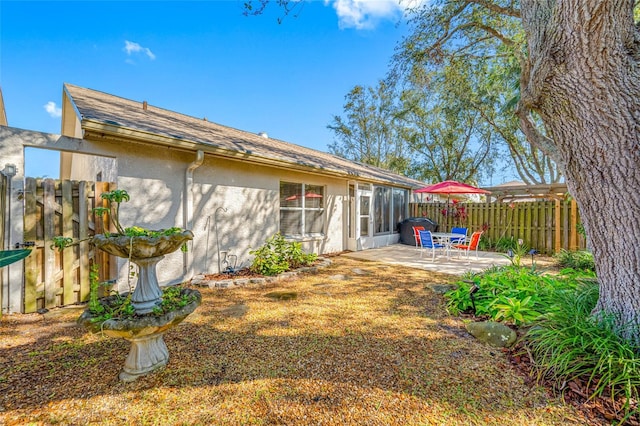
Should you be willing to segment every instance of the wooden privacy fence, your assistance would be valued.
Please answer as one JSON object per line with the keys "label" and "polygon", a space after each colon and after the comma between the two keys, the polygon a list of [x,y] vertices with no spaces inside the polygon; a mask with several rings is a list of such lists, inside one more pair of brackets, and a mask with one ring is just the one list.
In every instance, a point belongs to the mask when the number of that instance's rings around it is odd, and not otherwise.
{"label": "wooden privacy fence", "polygon": [[96,249],[87,241],[65,249],[61,252],[51,247],[53,236],[62,236],[77,239],[83,239],[102,232],[102,219],[97,221],[92,209],[99,206],[107,206],[100,197],[101,193],[115,189],[114,183],[25,178],[25,191],[22,195],[25,208],[24,225],[24,242],[36,242],[32,252],[24,261],[25,272],[24,313],[36,312],[39,308],[49,308],[77,303],[88,299],[90,288],[89,274],[92,264],[97,264],[99,268],[99,280],[104,281],[114,276],[108,255]]}
{"label": "wooden privacy fence", "polygon": [[501,238],[522,239],[527,246],[545,254],[552,254],[564,249],[570,250],[585,249],[586,244],[584,238],[578,231],[580,218],[575,200],[554,200],[550,201],[515,202],[511,203],[499,202],[471,203],[454,204],[450,203],[410,203],[410,217],[426,217],[438,223],[440,231],[450,230],[454,226],[469,227],[469,235],[475,230],[485,230],[485,235],[494,244]]}

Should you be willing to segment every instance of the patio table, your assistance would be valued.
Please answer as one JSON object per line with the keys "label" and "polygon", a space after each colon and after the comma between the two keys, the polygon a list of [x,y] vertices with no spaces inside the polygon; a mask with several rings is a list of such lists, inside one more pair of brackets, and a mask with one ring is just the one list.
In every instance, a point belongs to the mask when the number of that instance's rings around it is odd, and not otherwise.
{"label": "patio table", "polygon": [[444,245],[446,252],[447,259],[451,257],[451,249],[454,243],[452,242],[455,241],[456,243],[460,240],[465,241],[467,236],[463,234],[444,232],[432,232],[433,238],[437,240],[438,243]]}

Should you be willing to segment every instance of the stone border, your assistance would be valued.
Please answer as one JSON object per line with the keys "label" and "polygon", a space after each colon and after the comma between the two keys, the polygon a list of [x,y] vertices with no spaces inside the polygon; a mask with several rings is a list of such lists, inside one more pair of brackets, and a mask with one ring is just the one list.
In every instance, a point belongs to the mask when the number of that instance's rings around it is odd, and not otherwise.
{"label": "stone border", "polygon": [[202,287],[207,287],[213,289],[222,289],[240,287],[245,287],[251,285],[259,287],[268,284],[292,278],[300,274],[305,273],[315,274],[320,270],[332,264],[331,259],[320,257],[318,259],[319,263],[311,266],[302,267],[292,271],[288,271],[275,276],[270,276],[251,278],[240,277],[215,281],[206,279],[204,274],[200,274],[195,276],[190,280],[190,284]]}

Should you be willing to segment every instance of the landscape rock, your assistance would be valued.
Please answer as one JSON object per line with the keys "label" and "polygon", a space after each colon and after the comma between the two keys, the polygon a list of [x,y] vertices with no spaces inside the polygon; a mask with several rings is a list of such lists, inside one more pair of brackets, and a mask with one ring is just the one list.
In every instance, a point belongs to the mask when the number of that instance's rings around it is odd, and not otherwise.
{"label": "landscape rock", "polygon": [[477,339],[481,341],[497,347],[510,347],[515,343],[517,336],[515,331],[503,324],[490,321],[484,322],[472,322],[467,324],[466,328],[469,333]]}

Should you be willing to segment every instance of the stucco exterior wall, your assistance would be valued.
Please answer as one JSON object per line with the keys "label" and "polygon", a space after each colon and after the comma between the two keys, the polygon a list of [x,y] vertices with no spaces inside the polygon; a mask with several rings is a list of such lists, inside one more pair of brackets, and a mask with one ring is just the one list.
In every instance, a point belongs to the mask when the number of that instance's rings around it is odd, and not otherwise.
{"label": "stucco exterior wall", "polygon": [[259,247],[279,230],[279,189],[281,180],[325,186],[325,237],[301,241],[305,250],[321,254],[343,250],[343,200],[346,193],[346,183],[339,179],[223,159],[206,155],[203,164],[193,170],[193,201],[191,221],[185,215],[185,181],[187,166],[195,160],[195,154],[158,147],[130,144],[127,148],[115,147],[113,152],[118,160],[118,186],[131,194],[131,200],[121,207],[122,223],[150,228],[186,227],[190,221],[194,238],[186,255],[179,252],[170,255],[158,265],[159,278],[170,283],[191,278],[194,274],[218,272],[218,265],[223,259],[219,252],[237,256],[237,267],[249,266],[253,257],[249,252]]}
{"label": "stucco exterior wall", "polygon": [[[113,165],[118,187],[129,192],[132,200],[122,204],[120,212],[123,227],[135,225],[155,229],[189,226],[195,236],[188,253],[176,252],[168,255],[156,266],[160,285],[175,284],[189,279],[196,273],[218,273],[219,250],[237,256],[237,266],[248,266],[253,258],[248,252],[257,248],[279,230],[279,190],[280,180],[325,186],[325,233],[323,237],[301,241],[305,251],[313,251],[320,254],[340,251],[347,247],[343,232],[344,211],[343,206],[347,191],[346,180],[231,160],[205,155],[203,164],[194,169],[191,188],[187,188],[187,169],[196,159],[196,153],[145,144],[110,141],[98,142],[8,128],[0,128],[0,157],[4,162],[16,164],[19,173],[13,180],[13,193],[24,187],[24,145],[113,158]],[[22,216],[20,203],[12,203],[14,223],[10,244],[22,241]],[[118,259],[118,290],[128,290],[128,265],[126,259]],[[191,189],[193,196],[193,206],[187,209],[185,193]],[[11,301],[22,301],[18,294],[14,294]],[[90,178],[77,174],[71,178]],[[21,310],[17,304],[11,311]]]}
{"label": "stucco exterior wall", "polygon": [[[102,156],[79,154],[67,152],[61,154],[61,160],[60,179],[79,180],[86,180],[90,181],[99,180],[105,182],[115,182],[117,179],[117,159]],[[96,178],[100,175],[100,179]]]}
{"label": "stucco exterior wall", "polygon": [[342,180],[286,170],[209,157],[205,157],[205,163],[194,172],[194,247],[193,254],[196,268],[195,273],[218,273],[218,251],[224,251],[237,256],[237,266],[248,266],[253,256],[248,252],[259,247],[279,230],[279,195],[280,181],[295,182],[325,186],[325,236],[301,240],[304,250],[320,254],[340,251],[344,249],[343,232],[343,202],[346,192],[346,184]]}

